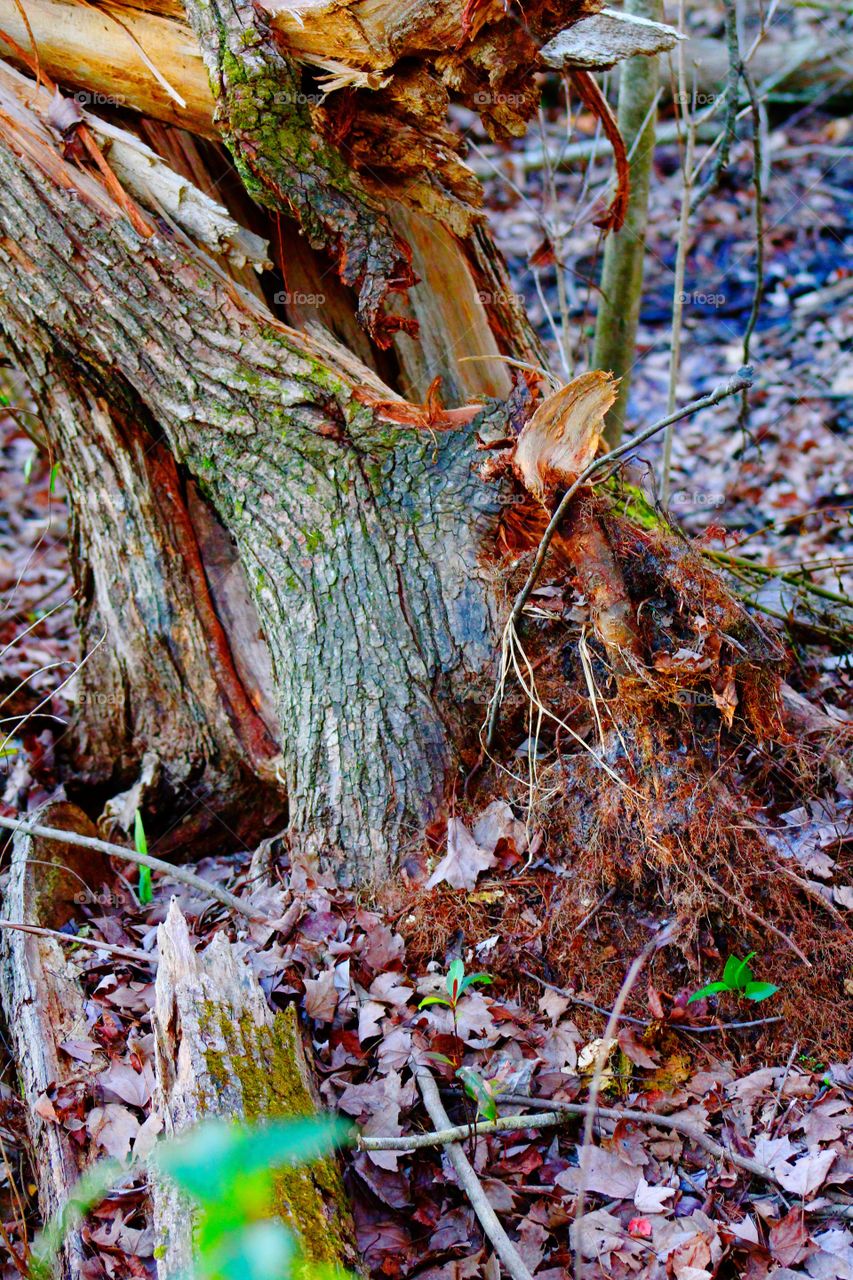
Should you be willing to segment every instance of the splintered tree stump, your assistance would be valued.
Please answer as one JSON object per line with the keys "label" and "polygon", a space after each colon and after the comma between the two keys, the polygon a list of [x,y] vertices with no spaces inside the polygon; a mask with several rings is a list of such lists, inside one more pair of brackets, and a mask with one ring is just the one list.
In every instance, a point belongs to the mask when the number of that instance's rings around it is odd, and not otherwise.
{"label": "splintered tree stump", "polygon": [[[50,1117],[49,1091],[79,1080],[79,1064],[60,1050],[60,1042],[87,1034],[87,1024],[79,966],[68,946],[52,938],[4,928],[0,932],[0,990],[6,1023],[17,1068],[21,1094],[26,1104],[40,1214],[45,1221],[63,1206],[87,1161],[87,1149],[73,1139],[68,1129]],[[75,847],[19,833],[13,839],[11,862],[4,891],[0,920],[59,929],[68,923],[81,892],[97,893],[111,876],[106,858]],[[97,836],[96,829],[80,810],[65,802],[49,804],[32,816],[37,821],[84,835]],[[61,1274],[70,1279],[79,1275],[84,1256],[79,1230],[69,1231],[59,1261]],[[93,1074],[106,1068],[107,1058],[99,1051],[94,1054],[90,1069]]]}
{"label": "splintered tree stump", "polygon": [[[232,943],[219,933],[204,951],[196,952],[184,916],[173,901],[165,923],[158,928],[159,955],[154,1014],[156,1080],[155,1103],[163,1120],[165,1136],[173,1136],[211,1115],[252,1122],[309,1115],[317,1111],[317,1100],[294,1006],[272,1014],[257,979]],[[347,1208],[340,1168],[335,1157],[326,1157],[307,1167],[287,1168],[276,1177],[276,1210],[284,1222],[297,1234],[307,1259],[358,1270],[353,1227]],[[192,1260],[193,1209],[165,1178],[157,1178],[154,1189],[158,1274],[163,1280],[189,1272]]]}

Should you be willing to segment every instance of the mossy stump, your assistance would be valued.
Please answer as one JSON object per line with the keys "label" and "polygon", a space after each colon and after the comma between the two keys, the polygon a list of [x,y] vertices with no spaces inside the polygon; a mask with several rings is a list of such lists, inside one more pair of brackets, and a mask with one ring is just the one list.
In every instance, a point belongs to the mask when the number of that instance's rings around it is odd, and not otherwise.
{"label": "mossy stump", "polygon": [[[258,1122],[266,1119],[309,1115],[318,1109],[311,1074],[294,1007],[272,1014],[255,976],[222,933],[202,952],[195,952],[184,916],[174,901],[158,934],[160,957],[156,984],[154,1018],[157,1079],[156,1101],[167,1137],[210,1115]],[[278,1174],[276,1211],[298,1237],[307,1260],[343,1269],[359,1267],[353,1244],[354,1233],[337,1160],[330,1157]],[[154,1190],[158,1273],[162,1279],[188,1270],[192,1261],[193,1211],[170,1183],[159,1179]]]}

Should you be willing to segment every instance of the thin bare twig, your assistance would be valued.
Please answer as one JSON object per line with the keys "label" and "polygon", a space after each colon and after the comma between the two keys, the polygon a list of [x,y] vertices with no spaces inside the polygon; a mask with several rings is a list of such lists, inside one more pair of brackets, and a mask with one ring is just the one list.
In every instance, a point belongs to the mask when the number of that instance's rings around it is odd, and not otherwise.
{"label": "thin bare twig", "polygon": [[263,920],[257,911],[230,892],[184,868],[149,855],[143,855],[132,849],[93,837],[8,817],[0,816],[0,827],[10,830],[89,849],[164,873],[172,879],[216,900],[233,911],[252,920]]}
{"label": "thin bare twig", "polygon": [[[447,1158],[453,1167],[460,1185],[465,1192],[479,1220],[485,1234],[493,1246],[498,1257],[513,1280],[532,1280],[531,1274],[514,1245],[505,1232],[485,1194],[479,1179],[461,1147],[454,1140],[447,1145]],[[416,1071],[416,1079],[427,1111],[434,1125],[439,1129],[447,1130],[451,1125],[443,1105],[434,1078],[426,1067],[420,1065]],[[463,1126],[462,1137],[468,1137],[469,1127]]]}
{"label": "thin bare twig", "polygon": [[[566,492],[556,508],[542,537],[528,578],[516,597],[505,628],[505,633],[514,629],[533,590],[553,539],[572,501],[578,492],[597,472],[623,457],[668,426],[717,404],[724,399],[747,389],[752,385],[752,369],[745,365],[728,382],[721,384],[707,395],[689,403],[682,408],[658,421],[608,452],[593,460],[581,473]],[[492,701],[486,738],[486,748],[490,749],[494,739],[499,711],[501,683],[499,679]]]}
{"label": "thin bare twig", "polygon": [[[779,1185],[776,1177],[768,1167],[755,1159],[741,1155],[711,1138],[693,1123],[678,1116],[670,1116],[628,1108],[595,1107],[593,1117],[617,1121],[622,1119],[644,1124],[651,1124],[680,1133],[720,1160],[724,1160],[774,1185]],[[592,1109],[589,1103],[574,1103],[530,1097],[523,1094],[507,1093],[501,1095],[502,1101],[515,1105],[526,1105],[547,1111],[562,1111],[572,1115],[586,1115]]]}
{"label": "thin bare twig", "polygon": [[728,54],[728,67],[727,82],[722,94],[725,98],[726,113],[720,142],[711,173],[692,199],[691,212],[695,212],[704,199],[715,189],[722,173],[728,164],[731,145],[735,136],[738,113],[738,87],[743,68],[738,41],[736,5],[734,0],[724,0],[726,41]]}
{"label": "thin bare twig", "polygon": [[[764,286],[764,260],[763,161],[762,121],[757,92],[750,71],[742,63],[739,69],[747,91],[751,109],[753,133],[753,183],[755,195],[755,223],[756,257],[755,285],[751,308],[743,338],[743,363],[749,362],[750,344],[757,323]],[[747,396],[744,392],[739,419],[741,426],[745,427],[749,408]]]}
{"label": "thin bare twig", "polygon": [[589,1088],[589,1109],[586,1113],[579,1156],[578,1192],[574,1216],[574,1273],[577,1280],[583,1279],[584,1266],[582,1232],[588,1176],[588,1154],[592,1149],[593,1130],[603,1072],[614,1043],[619,1021],[631,992],[646,962],[653,953],[672,940],[676,935],[678,928],[677,923],[669,922],[653,935],[632,962],[622,983],[605,1029],[597,1055]]}
{"label": "thin bare twig", "polygon": [[[681,361],[681,347],[683,327],[684,289],[690,232],[691,197],[696,131],[696,123],[692,97],[688,105],[687,81],[683,46],[678,47],[678,94],[681,112],[686,120],[686,148],[682,167],[683,182],[673,286],[673,306],[671,326],[667,411],[672,414],[675,405]],[[673,434],[672,424],[665,429],[661,467],[661,500],[664,507],[668,506],[670,493]],[[684,0],[680,0],[679,25],[683,31],[685,21]]]}
{"label": "thin bare twig", "polygon": [[[689,1032],[695,1034],[716,1034],[731,1030],[745,1029],[772,1024],[784,1020],[780,1015],[763,1018],[729,1022],[720,1022],[710,1025],[699,1025],[688,1023],[671,1022],[666,1024],[668,1030]],[[530,971],[521,968],[521,973],[537,982],[544,987],[564,996],[574,1004],[588,1009],[609,1018],[612,1011],[576,995],[570,991],[547,981]],[[644,1019],[622,1013],[619,1020],[624,1023],[630,1023],[645,1029],[652,1025],[652,1020]]]}
{"label": "thin bare twig", "polygon": [[[499,1117],[495,1122],[481,1122],[477,1127],[478,1136],[494,1133],[544,1129],[565,1125],[570,1118],[592,1116],[593,1120],[600,1119],[618,1121],[623,1119],[676,1132],[694,1142],[710,1154],[774,1185],[779,1185],[772,1171],[760,1162],[742,1155],[711,1138],[693,1123],[680,1117],[628,1108],[624,1109],[594,1106],[589,1103],[573,1103],[534,1098],[521,1094],[501,1094],[502,1102],[542,1109],[538,1116],[522,1115]],[[457,1143],[466,1140],[470,1131],[466,1124],[439,1129],[433,1132],[395,1137],[358,1137],[358,1148],[365,1151],[408,1151]]]}
{"label": "thin bare twig", "polygon": [[0,929],[19,931],[42,937],[49,937],[65,943],[78,945],[95,950],[100,950],[121,958],[150,965],[156,964],[156,957],[140,949],[126,948],[74,934],[66,934],[56,930],[24,923],[0,920]]}

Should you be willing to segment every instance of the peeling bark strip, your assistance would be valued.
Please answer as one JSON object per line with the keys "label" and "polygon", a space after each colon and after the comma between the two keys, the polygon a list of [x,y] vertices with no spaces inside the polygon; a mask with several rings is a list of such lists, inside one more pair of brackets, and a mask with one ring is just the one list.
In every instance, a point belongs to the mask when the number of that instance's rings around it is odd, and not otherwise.
{"label": "peeling bark strip", "polygon": [[279,50],[261,9],[243,0],[187,0],[187,14],[200,43],[217,104],[214,116],[249,194],[266,207],[293,211],[313,247],[330,251],[337,260],[342,280],[359,292],[359,319],[380,347],[388,347],[395,331],[417,332],[413,320],[383,312],[388,293],[403,292],[416,282],[407,245],[396,235],[380,206],[369,198],[335,147],[316,133],[296,66]]}
{"label": "peeling bark strip", "polygon": [[[164,1136],[171,1137],[206,1117],[245,1118],[252,1122],[310,1115],[318,1108],[294,1006],[272,1015],[256,977],[221,932],[203,952],[196,952],[183,915],[173,900],[165,922],[157,928],[159,957],[153,1015],[156,1073],[155,1105],[164,1120]],[[333,1156],[303,1167],[283,1169],[277,1181],[277,1213],[298,1236],[311,1262],[357,1268],[353,1230],[338,1164]],[[193,1212],[168,1179],[155,1175],[153,1186],[158,1276],[165,1280],[192,1273]]]}
{"label": "peeling bark strip", "polygon": [[11,116],[4,116],[0,149],[0,321],[23,359],[51,344],[96,378],[106,403],[125,406],[134,396],[179,463],[189,470],[232,538],[270,648],[292,828],[346,880],[385,876],[402,840],[424,829],[442,796],[460,720],[476,721],[482,701],[471,716],[472,681],[493,658],[495,601],[488,571],[478,560],[483,540],[494,533],[499,496],[471,472],[471,429],[440,435],[382,422],[366,401],[393,402],[394,394],[344,349],[278,325],[225,283],[208,260],[158,234],[143,242],[93,180],[63,160],[35,114],[26,115],[24,140]]}

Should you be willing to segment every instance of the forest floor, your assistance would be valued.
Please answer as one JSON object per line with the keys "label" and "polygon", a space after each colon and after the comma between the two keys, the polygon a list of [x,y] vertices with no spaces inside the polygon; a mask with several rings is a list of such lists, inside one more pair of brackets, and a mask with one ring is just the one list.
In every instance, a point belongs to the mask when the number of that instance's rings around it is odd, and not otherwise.
{"label": "forest floor", "polygon": [[[508,1094],[568,1104],[586,1098],[607,1017],[642,935],[658,924],[649,901],[631,907],[617,884],[580,898],[572,890],[572,852],[552,848],[526,819],[524,788],[512,784],[459,809],[433,862],[435,887],[399,887],[368,905],[275,850],[273,881],[260,887],[248,881],[249,851],[234,847],[224,830],[222,855],[197,864],[199,873],[252,900],[277,927],[250,925],[236,939],[274,1008],[295,1000],[311,1035],[324,1103],[353,1117],[365,1135],[404,1136],[428,1129],[410,1067],[413,1053],[432,1050],[497,1083],[500,1115],[530,1110]],[[631,993],[600,1083],[603,1104],[679,1118],[693,1137],[662,1121],[598,1121],[596,1146],[585,1159],[584,1275],[691,1280],[730,1276],[853,1280],[853,1059],[833,1025],[849,1028],[853,993],[853,951],[826,976],[822,997],[804,996],[782,942],[768,935],[753,962],[757,979],[784,980],[783,990],[757,1005],[727,993],[715,1004],[686,1001],[692,990],[719,976],[726,958],[709,921],[688,944],[653,955]],[[802,584],[849,597],[853,586],[849,329],[853,279],[849,256],[850,124],[828,110],[771,109],[766,133],[765,286],[751,356],[758,376],[746,425],[734,400],[677,428],[674,451],[672,515],[706,550],[755,559],[766,573],[739,565],[742,589],[792,646],[788,681],[848,725],[853,717],[852,619],[837,601]],[[61,795],[55,754],[74,708],[75,639],[61,470],[25,436],[15,398],[0,422],[0,642],[5,725],[3,814],[20,814]],[[153,902],[143,907],[128,879],[104,903],[83,897],[65,931],[150,953],[150,965],[96,950],[76,951],[87,1021],[61,1050],[75,1066],[72,1084],[44,1095],[41,1115],[98,1149],[125,1158],[152,1108],[151,1018],[157,927],[174,895],[202,940],[234,923],[165,877],[155,877]],[[589,367],[599,235],[592,222],[611,168],[607,159],[568,173],[529,164],[543,143],[536,131],[509,149],[491,145],[460,115],[478,148],[493,226],[555,365],[561,367],[554,245],[566,269],[571,371]],[[499,1274],[446,1160],[430,1150],[357,1152],[346,1158],[360,1248],[372,1275],[452,1280]],[[696,214],[687,266],[679,402],[700,396],[738,369],[755,280],[751,141],[735,144],[729,175]],[[580,1172],[578,1120],[562,1128],[472,1137],[467,1147],[487,1195],[537,1280],[560,1280],[571,1273]],[[772,779],[758,753],[743,765],[760,820],[782,859],[811,885],[811,912],[826,929],[848,929],[853,907],[853,799],[824,772],[807,788],[801,775]],[[638,429],[664,412],[669,374],[673,274],[681,180],[676,145],[657,150],[639,350],[631,394],[631,428]],[[138,1179],[88,1218],[86,1280],[154,1274],[153,1239],[145,1183]],[[24,1112],[8,1062],[0,1089],[0,1213],[13,1239],[21,1239],[17,1194],[35,1225]],[[454,1018],[442,1004],[418,1009],[457,957],[493,981],[468,988]],[[632,477],[654,501],[661,451],[651,444],[632,464]],[[453,1120],[472,1118],[450,1066],[433,1059]],[[565,113],[554,107],[543,116],[542,134],[553,163],[565,141]],[[708,1150],[703,1135],[764,1166],[760,1177]],[[96,1077],[85,1068],[105,1048],[109,1071]],[[591,136],[594,122],[579,117],[571,142]],[[17,1274],[7,1254],[2,1280]]]}

